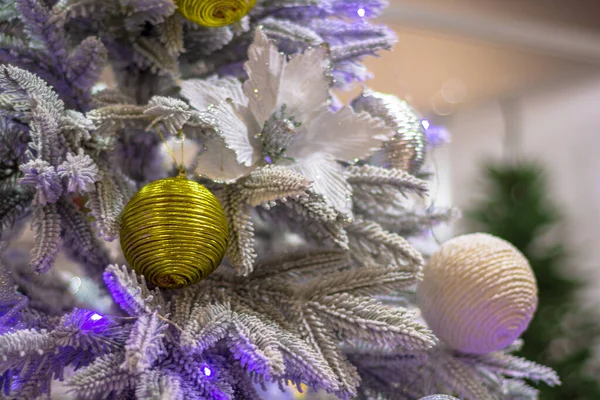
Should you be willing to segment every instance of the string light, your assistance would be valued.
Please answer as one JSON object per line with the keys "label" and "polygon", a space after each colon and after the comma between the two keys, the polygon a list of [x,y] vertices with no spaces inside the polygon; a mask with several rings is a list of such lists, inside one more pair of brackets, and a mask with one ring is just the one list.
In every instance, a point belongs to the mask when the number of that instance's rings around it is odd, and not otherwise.
{"label": "string light", "polygon": [[91,315],[90,318],[93,321],[98,321],[102,319],[103,317],[99,314],[95,313]]}
{"label": "string light", "polygon": [[364,8],[361,8],[357,10],[357,15],[362,18],[363,17],[366,15],[366,12]]}

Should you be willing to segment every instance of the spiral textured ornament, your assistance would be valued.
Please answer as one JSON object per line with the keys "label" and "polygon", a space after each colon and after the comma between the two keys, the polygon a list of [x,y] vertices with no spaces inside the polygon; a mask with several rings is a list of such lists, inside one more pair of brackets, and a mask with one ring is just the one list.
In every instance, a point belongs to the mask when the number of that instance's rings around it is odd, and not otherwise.
{"label": "spiral textured ornament", "polygon": [[352,102],[353,109],[358,112],[365,111],[374,117],[381,119],[396,132],[392,139],[384,144],[383,148],[374,154],[369,161],[373,164],[390,168],[398,168],[413,174],[420,170],[425,160],[425,154],[427,141],[421,119],[409,104],[395,96],[367,90],[363,94]]}
{"label": "spiral textured ornament", "polygon": [[527,260],[513,245],[497,237],[488,234],[477,233],[457,237],[448,241],[431,257],[424,270],[424,277],[417,290],[417,300],[424,317],[434,334],[453,348],[466,353],[481,354],[501,350],[514,342],[526,329],[535,311],[538,302],[536,280]]}
{"label": "spiral textured ornament", "polygon": [[230,25],[239,21],[250,12],[256,3],[256,0],[176,0],[179,11],[186,19],[197,24],[207,27],[215,28]]}
{"label": "spiral textured ornament", "polygon": [[121,217],[120,239],[122,248],[128,263],[136,272],[143,275],[156,286],[167,288],[180,288],[197,282],[205,278],[219,266],[227,247],[228,225],[223,209],[214,195],[202,185],[182,177],[164,179],[150,183],[137,192],[126,206]]}

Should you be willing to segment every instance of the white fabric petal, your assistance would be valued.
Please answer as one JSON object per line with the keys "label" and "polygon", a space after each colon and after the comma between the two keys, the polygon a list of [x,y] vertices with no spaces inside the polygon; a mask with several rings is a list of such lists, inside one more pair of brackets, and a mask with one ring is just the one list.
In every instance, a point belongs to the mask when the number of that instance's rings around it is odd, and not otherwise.
{"label": "white fabric petal", "polygon": [[302,138],[293,142],[287,149],[287,155],[296,159],[303,159],[318,151],[325,151],[338,160],[349,161],[366,156],[379,149],[384,141],[388,140],[394,134],[393,130],[387,127],[379,120],[372,117],[365,112],[357,114],[349,107],[345,107],[335,113],[326,108],[315,114],[302,128]]}
{"label": "white fabric petal", "polygon": [[237,162],[248,167],[256,163],[260,157],[261,148],[260,143],[255,137],[260,131],[254,118],[246,107],[236,105],[229,99],[209,109],[210,114],[216,118],[218,122],[218,132],[225,142],[228,148],[234,151],[237,157]]}
{"label": "white fabric petal", "polygon": [[329,98],[330,78],[326,75],[329,62],[327,58],[327,49],[323,47],[317,47],[306,50],[303,54],[297,54],[293,56],[284,69],[277,106],[278,110],[284,103],[291,115],[295,116],[297,120],[304,123],[307,113],[320,109],[325,106]]}
{"label": "white fabric petal", "polygon": [[351,188],[344,178],[342,166],[337,163],[330,155],[323,153],[315,153],[310,157],[299,161],[287,167],[292,170],[301,174],[313,182],[312,187],[316,192],[324,196],[327,201],[340,212],[346,214],[351,213]]}
{"label": "white fabric petal", "polygon": [[179,82],[182,96],[188,100],[191,106],[200,111],[203,111],[212,105],[218,104],[230,97],[236,104],[247,105],[248,101],[242,89],[242,85],[237,79],[231,78],[224,78],[222,79],[207,79],[209,80],[194,79],[184,80]]}
{"label": "white fabric petal", "polygon": [[249,77],[243,85],[243,90],[248,98],[248,106],[252,111],[257,121],[258,125],[262,127],[264,123],[272,114],[276,108],[278,95],[280,89],[285,62],[285,55],[279,53],[277,47],[271,42],[268,39],[261,29],[256,29],[254,41],[248,50],[248,61],[243,65]]}
{"label": "white fabric petal", "polygon": [[256,167],[247,167],[238,163],[236,159],[236,155],[234,151],[227,148],[223,139],[219,137],[215,137],[205,142],[203,151],[198,157],[196,173],[217,181],[231,182],[243,176],[247,175],[253,171]]}

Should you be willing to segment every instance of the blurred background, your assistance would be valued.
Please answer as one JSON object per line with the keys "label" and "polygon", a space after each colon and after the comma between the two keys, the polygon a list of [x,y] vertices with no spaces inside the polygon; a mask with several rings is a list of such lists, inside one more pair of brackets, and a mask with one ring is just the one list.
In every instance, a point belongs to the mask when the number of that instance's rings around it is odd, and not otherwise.
{"label": "blurred background", "polygon": [[[406,99],[432,123],[447,128],[452,137],[452,143],[435,152],[441,188],[437,195],[438,201],[455,205],[464,210],[483,195],[481,182],[482,162],[517,157],[531,157],[544,163],[549,176],[550,195],[565,215],[562,238],[570,243],[577,256],[577,269],[587,273],[600,284],[600,251],[598,229],[600,225],[600,157],[596,156],[600,141],[600,1],[507,0],[392,0],[381,21],[396,29],[399,40],[394,50],[365,61],[374,76],[369,85],[373,89],[398,95]],[[459,223],[453,231],[441,235],[455,234],[467,229]]]}
{"label": "blurred background", "polygon": [[453,226],[435,228],[435,238],[440,242],[460,233],[479,231],[491,232],[512,242],[530,258],[540,289],[540,308],[525,338],[524,356],[554,366],[564,380],[563,389],[543,390],[541,399],[600,399],[597,347],[600,295],[600,159],[597,155],[600,141],[600,2],[591,0],[558,1],[544,0],[392,0],[381,21],[396,29],[400,41],[392,51],[366,61],[374,76],[369,87],[405,98],[433,125],[447,129],[451,137],[451,143],[436,150],[430,159],[438,175],[433,192],[435,204],[458,206],[465,216]]}

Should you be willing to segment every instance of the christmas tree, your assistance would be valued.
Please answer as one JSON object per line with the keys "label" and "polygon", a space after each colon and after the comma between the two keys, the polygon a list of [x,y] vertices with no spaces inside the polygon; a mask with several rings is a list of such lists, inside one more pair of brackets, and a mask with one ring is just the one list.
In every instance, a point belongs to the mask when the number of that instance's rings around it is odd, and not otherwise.
{"label": "christmas tree", "polygon": [[[4,397],[14,399],[49,398],[53,380],[64,381],[74,399],[259,399],[268,386],[302,385],[343,398],[416,399],[438,393],[469,399],[532,399],[538,395],[531,382],[559,383],[553,370],[512,355],[536,306],[535,282],[525,259],[512,246],[488,235],[466,236],[446,244],[428,262],[409,242],[454,213],[430,208],[426,200],[428,184],[421,178],[427,137],[418,115],[401,99],[367,90],[347,106],[332,94],[369,78],[361,58],[391,48],[396,38],[389,29],[369,21],[384,10],[385,0],[316,0],[4,0],[0,13],[0,105],[1,139],[0,227],[3,241],[0,334],[0,381]],[[59,254],[78,262],[86,278],[103,289],[87,300],[73,295],[60,278]],[[30,256],[6,249],[29,226],[36,238]],[[108,68],[117,85],[102,88],[99,76]],[[198,154],[192,163],[184,163],[178,146]],[[109,311],[99,308],[103,290],[112,299]],[[162,150],[168,146],[175,164],[166,168]],[[498,270],[503,274],[501,281],[487,279]],[[106,247],[113,240],[118,248],[113,254]],[[421,310],[432,330],[418,317]]]}
{"label": "christmas tree", "polygon": [[551,202],[543,167],[536,162],[522,162],[491,165],[486,166],[485,174],[488,190],[488,198],[469,212],[471,221],[476,228],[503,238],[512,243],[527,257],[538,280],[540,306],[523,338],[526,343],[518,355],[552,366],[562,378],[563,384],[557,388],[542,387],[540,399],[600,399],[600,386],[596,378],[591,376],[588,369],[592,354],[591,344],[599,337],[600,331],[594,315],[583,310],[577,300],[578,291],[583,288],[583,282],[574,278],[564,269],[568,259],[564,246],[560,244],[539,243],[544,233],[561,222],[559,212]]}

